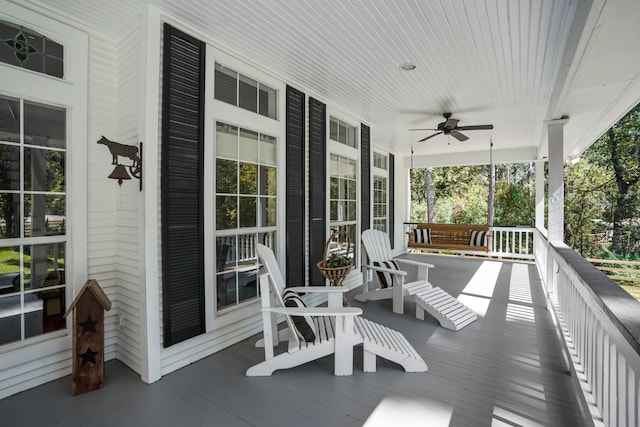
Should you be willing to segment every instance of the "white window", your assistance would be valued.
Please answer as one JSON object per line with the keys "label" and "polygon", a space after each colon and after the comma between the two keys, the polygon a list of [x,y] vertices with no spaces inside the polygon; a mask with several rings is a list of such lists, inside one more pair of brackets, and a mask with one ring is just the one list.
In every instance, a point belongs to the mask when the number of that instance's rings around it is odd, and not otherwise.
{"label": "white window", "polygon": [[388,181],[387,160],[387,156],[374,151],[373,156],[374,169],[373,167],[373,228],[387,233],[388,227],[388,194],[387,189]]}
{"label": "white window", "polygon": [[212,124],[205,148],[208,153],[205,169],[206,182],[212,182],[214,187],[205,188],[205,216],[208,220],[204,230],[211,244],[206,256],[210,260],[205,268],[205,280],[208,284],[207,311],[207,329],[211,330],[239,320],[255,311],[259,300],[257,243],[266,244],[278,255],[278,240],[283,238],[276,233],[279,218],[278,183],[283,178],[278,175],[279,152],[278,144],[282,142],[283,124],[279,122],[282,84],[268,77],[213,48],[208,48],[207,60],[214,82],[206,82],[213,90],[208,99],[207,119]]}
{"label": "white window", "polygon": [[277,141],[275,137],[222,122],[216,122],[216,187],[215,191],[216,221],[216,276],[217,309],[221,309],[258,297],[257,276],[257,262],[255,250],[255,243],[267,243],[271,246],[275,236],[277,212],[277,184],[276,151]]}
{"label": "white window", "polygon": [[[0,12],[0,72],[3,76],[0,80],[0,343],[1,353],[25,346],[24,340],[30,344],[66,334],[67,321],[62,317],[73,295],[72,283],[79,283],[78,290],[86,279],[86,179],[86,114],[87,37],[83,33],[11,4],[2,2],[3,8]],[[40,33],[49,31],[55,34],[56,41]],[[31,22],[38,31],[23,26],[23,22]],[[14,17],[25,21],[13,23]]]}

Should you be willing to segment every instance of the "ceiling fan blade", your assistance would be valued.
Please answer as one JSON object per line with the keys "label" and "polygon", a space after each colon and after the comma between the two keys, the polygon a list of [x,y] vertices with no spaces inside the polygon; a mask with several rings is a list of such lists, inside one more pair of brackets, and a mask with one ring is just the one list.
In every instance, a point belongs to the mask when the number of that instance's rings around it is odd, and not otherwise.
{"label": "ceiling fan blade", "polygon": [[438,135],[444,133],[442,132],[437,132],[420,140],[417,142],[422,142],[427,140]]}
{"label": "ceiling fan blade", "polygon": [[408,131],[423,131],[427,130],[436,131],[439,129],[427,128],[411,128],[413,129],[408,129]]}
{"label": "ceiling fan blade", "polygon": [[452,130],[450,133],[450,135],[457,139],[459,141],[464,141],[469,139],[468,137],[461,133],[456,130]]}
{"label": "ceiling fan blade", "polygon": [[494,128],[493,125],[489,124],[487,125],[479,125],[461,126],[457,127],[457,130],[490,130]]}

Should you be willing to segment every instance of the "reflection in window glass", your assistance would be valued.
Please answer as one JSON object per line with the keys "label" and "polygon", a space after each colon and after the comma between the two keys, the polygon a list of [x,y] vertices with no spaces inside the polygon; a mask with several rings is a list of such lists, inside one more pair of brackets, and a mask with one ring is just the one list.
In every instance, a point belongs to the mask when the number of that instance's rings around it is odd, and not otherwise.
{"label": "reflection in window glass", "polygon": [[277,120],[277,91],[272,88],[246,76],[236,72],[216,62],[215,69],[214,98],[219,100],[255,113]]}
{"label": "reflection in window glass", "polygon": [[237,105],[237,74],[236,72],[217,63],[215,63],[214,98],[232,105]]}
{"label": "reflection in window glass", "polygon": [[231,159],[238,159],[238,127],[218,122],[216,125],[216,156],[219,157]]}
{"label": "reflection in window glass", "polygon": [[238,167],[238,162],[229,160],[219,159],[216,166],[216,193],[237,194],[237,189]]}
{"label": "reflection in window glass", "polygon": [[32,103],[24,102],[24,124],[25,144],[56,148],[65,148],[66,134],[65,118],[66,112],[64,109]]}
{"label": "reflection in window glass", "polygon": [[0,141],[5,142],[13,142],[17,143],[20,142],[20,124],[21,120],[19,100],[11,98],[0,96],[0,122],[2,125],[0,128]]}
{"label": "reflection in window glass", "polygon": [[65,191],[65,151],[55,151],[44,149],[24,147],[24,173],[25,185],[24,189],[27,191],[38,191],[61,192]]}
{"label": "reflection in window glass", "polygon": [[337,142],[344,144],[350,147],[357,148],[357,128],[346,123],[334,117],[330,117],[329,134],[330,139]]}
{"label": "reflection in window glass", "polygon": [[243,75],[239,75],[239,101],[238,105],[239,107],[253,112],[257,112],[258,96],[257,90],[258,86],[258,82]]}
{"label": "reflection in window glass", "polygon": [[255,227],[257,224],[257,197],[240,197],[240,227]]}
{"label": "reflection in window glass", "polygon": [[276,231],[269,232],[248,233],[226,236],[220,236],[216,238],[216,288],[217,310],[232,307],[245,301],[253,301],[259,297],[259,292],[257,284],[257,275],[259,267],[257,254],[255,250],[257,242],[263,244],[275,251]]}

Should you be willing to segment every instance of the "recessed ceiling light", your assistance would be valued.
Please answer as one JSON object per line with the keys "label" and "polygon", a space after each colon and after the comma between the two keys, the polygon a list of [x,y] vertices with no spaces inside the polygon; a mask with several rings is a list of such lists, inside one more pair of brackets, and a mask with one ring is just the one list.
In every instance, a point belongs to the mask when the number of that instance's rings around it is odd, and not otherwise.
{"label": "recessed ceiling light", "polygon": [[400,67],[402,70],[409,71],[414,70],[416,67],[416,65],[412,63],[404,63],[400,65]]}

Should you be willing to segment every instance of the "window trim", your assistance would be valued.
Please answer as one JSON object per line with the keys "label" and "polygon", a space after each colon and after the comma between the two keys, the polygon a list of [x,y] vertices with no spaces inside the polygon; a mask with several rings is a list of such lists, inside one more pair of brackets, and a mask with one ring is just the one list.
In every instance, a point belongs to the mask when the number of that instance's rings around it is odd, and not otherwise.
{"label": "window trim", "polygon": [[[207,42],[205,72],[205,101],[204,112],[205,128],[204,167],[205,257],[205,322],[207,334],[260,313],[260,299],[243,302],[233,307],[226,307],[218,312],[215,293],[216,280],[215,267],[215,245],[217,236],[244,234],[276,229],[276,257],[283,266],[285,241],[284,229],[286,210],[286,201],[283,193],[277,197],[276,227],[244,228],[217,231],[215,221],[215,168],[211,167],[216,158],[215,142],[217,122],[223,122],[273,136],[277,139],[276,152],[277,188],[282,190],[286,185],[285,156],[285,104],[286,84],[221,51]],[[228,67],[241,74],[275,89],[277,93],[277,119],[273,119],[214,98],[215,63]]]}
{"label": "window trim", "polygon": [[[0,0],[0,18],[35,30],[55,40],[64,46],[65,54],[63,79],[1,63],[0,68],[4,78],[0,80],[0,91],[3,95],[52,106],[66,108],[67,132],[65,179],[66,183],[66,228],[65,267],[66,285],[65,298],[67,306],[86,281],[88,264],[87,247],[87,129],[88,35],[83,32],[11,3]],[[0,346],[0,363],[5,355],[9,356],[16,350],[34,351],[42,355],[36,346],[54,338],[71,339],[71,318],[66,318],[66,328],[56,331]],[[9,245],[8,239],[2,245]]]}

